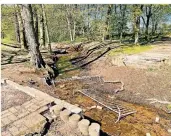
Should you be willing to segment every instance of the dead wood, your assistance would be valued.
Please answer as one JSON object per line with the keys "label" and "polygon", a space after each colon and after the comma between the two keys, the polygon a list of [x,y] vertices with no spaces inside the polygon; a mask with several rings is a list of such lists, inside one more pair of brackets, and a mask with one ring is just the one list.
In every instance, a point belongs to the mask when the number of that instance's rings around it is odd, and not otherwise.
{"label": "dead wood", "polygon": [[167,104],[171,104],[171,102],[170,102],[166,100],[162,101],[163,100],[159,100],[155,98],[151,98],[146,100],[152,101],[149,103],[153,104],[151,103],[156,103]]}

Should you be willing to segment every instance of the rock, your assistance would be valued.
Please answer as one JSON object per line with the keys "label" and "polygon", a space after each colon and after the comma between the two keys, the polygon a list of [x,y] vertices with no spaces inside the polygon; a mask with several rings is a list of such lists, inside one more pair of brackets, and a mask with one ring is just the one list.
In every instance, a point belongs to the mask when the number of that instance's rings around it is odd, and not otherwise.
{"label": "rock", "polygon": [[63,84],[58,86],[61,88],[64,88],[65,86],[65,84]]}
{"label": "rock", "polygon": [[151,134],[150,133],[146,133],[146,136],[151,136]]}
{"label": "rock", "polygon": [[72,128],[77,128],[79,120],[80,120],[81,116],[78,114],[73,114],[73,115],[69,117],[69,122]]}
{"label": "rock", "polygon": [[68,122],[69,121],[69,117],[71,113],[69,110],[65,109],[65,110],[60,112],[60,116],[61,120],[65,121],[63,122]]}
{"label": "rock", "polygon": [[171,133],[171,129],[166,130],[169,132],[167,133]]}
{"label": "rock", "polygon": [[89,135],[88,128],[90,124],[90,121],[86,119],[82,119],[82,120],[78,122],[78,127],[80,131],[84,136],[88,136]]}
{"label": "rock", "polygon": [[84,107],[82,111],[85,112],[86,112],[86,109]]}
{"label": "rock", "polygon": [[79,107],[78,103],[77,105],[76,103],[75,106]]}
{"label": "rock", "polygon": [[97,110],[98,109],[102,110],[102,107],[101,106],[97,106]]}
{"label": "rock", "polygon": [[89,127],[89,135],[92,136],[100,136],[100,125],[97,123],[92,123]]}
{"label": "rock", "polygon": [[156,124],[157,122],[158,124],[160,119],[158,115],[155,120]]}

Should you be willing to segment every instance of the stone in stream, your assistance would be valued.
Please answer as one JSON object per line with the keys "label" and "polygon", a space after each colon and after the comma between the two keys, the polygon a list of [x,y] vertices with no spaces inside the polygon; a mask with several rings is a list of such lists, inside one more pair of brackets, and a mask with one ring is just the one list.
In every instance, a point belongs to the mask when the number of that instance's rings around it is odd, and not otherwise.
{"label": "stone in stream", "polygon": [[89,135],[92,136],[100,136],[100,125],[97,123],[92,123],[89,127]]}
{"label": "stone in stream", "polygon": [[81,116],[78,114],[73,114],[73,115],[69,117],[69,122],[72,128],[77,128],[79,120],[81,119]]}
{"label": "stone in stream", "polygon": [[65,121],[63,122],[68,122],[69,121],[69,117],[71,113],[69,110],[66,109],[60,112],[60,116],[61,120]]}
{"label": "stone in stream", "polygon": [[78,122],[78,127],[80,131],[84,136],[88,136],[89,135],[88,128],[90,124],[90,121],[86,119],[82,119],[82,120]]}

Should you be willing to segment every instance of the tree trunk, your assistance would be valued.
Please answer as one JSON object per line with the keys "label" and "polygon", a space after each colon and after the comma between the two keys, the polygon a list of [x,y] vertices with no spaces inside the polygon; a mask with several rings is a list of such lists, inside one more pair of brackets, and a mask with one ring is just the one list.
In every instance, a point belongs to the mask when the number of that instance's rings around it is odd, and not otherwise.
{"label": "tree trunk", "polygon": [[51,44],[49,33],[47,22],[47,19],[44,5],[42,4],[41,6],[42,8],[44,20],[44,23],[46,32],[47,40],[49,51],[51,53],[52,53]]}
{"label": "tree trunk", "polygon": [[146,26],[145,34],[146,36],[145,37],[148,42],[149,40],[149,29],[150,19],[152,15],[151,11],[152,9],[152,5],[148,5],[150,6],[146,6],[146,15],[147,19],[146,23],[145,27]]}
{"label": "tree trunk", "polygon": [[105,25],[106,23],[106,29],[105,27],[106,34],[104,39],[107,40],[110,38],[109,30],[110,24],[110,20],[112,13],[112,6],[113,8],[112,4],[109,4],[108,7],[107,14],[106,21]]}
{"label": "tree trunk", "polygon": [[38,43],[39,46],[39,36],[38,31],[39,33],[38,28],[39,28],[38,23],[39,20],[38,19],[37,9],[35,7],[34,10],[34,14],[33,12],[34,16],[33,14],[34,22],[34,29],[36,38],[36,42]]}
{"label": "tree trunk", "polygon": [[15,18],[15,29],[16,41],[19,43],[21,43],[20,37],[20,33],[19,24],[17,11],[15,10],[14,16]]}
{"label": "tree trunk", "polygon": [[73,26],[74,24],[73,29],[73,42],[75,40],[75,36],[76,28],[76,22],[74,20],[74,22]]}
{"label": "tree trunk", "polygon": [[26,37],[25,28],[23,22],[22,16],[21,15],[21,11],[19,10],[21,10],[19,6],[17,5],[16,9],[17,8],[18,9],[17,13],[18,12],[19,21],[20,33],[21,44],[21,48],[28,50],[28,47]]}
{"label": "tree trunk", "polygon": [[36,40],[35,32],[34,28],[33,19],[33,14],[31,4],[23,4],[22,7],[22,15],[24,22],[25,29],[26,33],[26,35],[29,45],[31,58],[30,60],[32,65],[33,65],[37,68],[45,67],[45,63],[41,55],[38,44]]}
{"label": "tree trunk", "polygon": [[140,14],[137,12],[140,10],[141,6],[139,8],[139,5],[135,4],[137,5],[133,5],[133,11],[134,9],[133,13],[134,23],[134,28],[133,26],[134,30],[134,36],[135,40],[134,38],[134,44],[137,45],[139,41],[139,37],[140,25]]}
{"label": "tree trunk", "polygon": [[43,15],[44,14],[40,13],[40,18],[39,16],[40,20],[39,18],[40,22],[39,28],[40,32],[40,45],[44,47],[45,47],[45,31],[44,20]]}
{"label": "tree trunk", "polygon": [[[67,12],[67,17],[66,18],[67,18],[67,23],[68,23],[68,30],[69,30],[69,34],[70,34],[70,40],[71,40],[71,43],[73,41],[73,36],[72,36],[71,20]],[[68,12],[68,11],[67,11]]]}

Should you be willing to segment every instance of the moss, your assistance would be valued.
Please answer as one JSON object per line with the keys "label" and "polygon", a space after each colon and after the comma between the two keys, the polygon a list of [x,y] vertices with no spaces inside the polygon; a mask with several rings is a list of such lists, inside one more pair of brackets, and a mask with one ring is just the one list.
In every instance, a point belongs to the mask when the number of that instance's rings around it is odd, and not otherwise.
{"label": "moss", "polygon": [[74,57],[75,57],[76,54],[74,55],[61,56],[57,62],[57,64],[56,64],[58,68],[60,76],[59,74],[58,78],[65,78],[73,76],[73,71],[77,72],[78,69],[79,71],[79,67],[77,67],[73,65],[72,64],[70,60],[71,59]]}
{"label": "moss", "polygon": [[167,107],[168,110],[171,110],[171,104],[168,104]]}
{"label": "moss", "polygon": [[153,48],[154,47],[150,45],[136,46],[130,45],[128,46],[124,46],[118,49],[111,50],[109,53],[109,56],[114,56],[122,53],[123,54],[130,54],[128,55],[132,54],[136,54],[139,53],[144,52]]}

